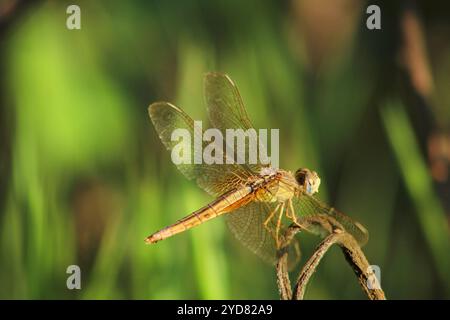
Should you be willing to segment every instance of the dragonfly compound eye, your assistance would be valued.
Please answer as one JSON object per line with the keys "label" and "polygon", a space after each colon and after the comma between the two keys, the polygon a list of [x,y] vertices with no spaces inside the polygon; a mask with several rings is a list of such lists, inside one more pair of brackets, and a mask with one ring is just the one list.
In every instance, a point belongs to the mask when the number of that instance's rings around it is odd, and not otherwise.
{"label": "dragonfly compound eye", "polygon": [[320,183],[320,179],[316,172],[305,168],[304,168],[297,170],[295,174],[295,178],[298,184],[303,187],[306,192],[311,195],[317,192],[318,192],[319,187]]}
{"label": "dragonfly compound eye", "polygon": [[295,173],[295,178],[298,184],[302,186],[305,186],[307,179],[308,174],[310,174],[310,172],[308,169],[302,168],[300,169],[298,169]]}

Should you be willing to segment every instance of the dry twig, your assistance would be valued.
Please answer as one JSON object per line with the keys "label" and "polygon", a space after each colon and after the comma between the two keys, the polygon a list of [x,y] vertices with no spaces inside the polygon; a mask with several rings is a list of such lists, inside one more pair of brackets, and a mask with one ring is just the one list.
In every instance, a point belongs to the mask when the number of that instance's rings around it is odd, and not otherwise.
{"label": "dry twig", "polygon": [[[385,296],[377,278],[373,275],[369,264],[364,254],[355,239],[348,233],[339,229],[332,230],[328,236],[320,243],[311,257],[304,266],[297,279],[293,295],[292,291],[287,267],[288,253],[287,249],[295,234],[301,230],[298,226],[290,226],[287,230],[285,236],[285,242],[280,250],[279,259],[277,265],[277,277],[281,300],[300,300],[304,298],[306,287],[312,275],[315,271],[322,258],[328,250],[334,244],[338,244],[341,248],[347,261],[354,271],[363,290],[370,300],[384,300]],[[326,227],[331,229],[331,224]]]}

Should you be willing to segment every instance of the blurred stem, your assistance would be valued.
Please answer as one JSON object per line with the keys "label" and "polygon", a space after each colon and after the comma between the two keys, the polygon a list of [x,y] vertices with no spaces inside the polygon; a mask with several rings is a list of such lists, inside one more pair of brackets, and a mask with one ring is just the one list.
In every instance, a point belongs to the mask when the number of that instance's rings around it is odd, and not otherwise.
{"label": "blurred stem", "polygon": [[447,255],[450,251],[449,230],[445,214],[436,196],[431,177],[425,161],[420,153],[411,123],[401,102],[397,101],[392,101],[384,106],[381,110],[381,114],[388,138],[401,171],[406,188],[415,206],[415,211],[426,240],[431,252],[442,283],[445,287],[448,295],[450,292],[450,288],[448,280],[450,267],[450,260]]}

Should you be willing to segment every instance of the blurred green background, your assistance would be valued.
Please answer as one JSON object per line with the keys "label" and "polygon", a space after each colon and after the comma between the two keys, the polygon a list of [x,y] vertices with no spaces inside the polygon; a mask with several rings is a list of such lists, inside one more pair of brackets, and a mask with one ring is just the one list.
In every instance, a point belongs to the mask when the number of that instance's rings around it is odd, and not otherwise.
{"label": "blurred green background", "polygon": [[[81,30],[66,29],[66,7],[74,2],[62,1],[28,2],[0,0],[0,299],[111,299],[279,299],[274,268],[263,263],[234,239],[221,218],[152,246],[144,245],[143,238],[206,204],[211,198],[177,171],[148,119],[147,106],[158,100],[172,101],[195,119],[206,119],[202,88],[203,73],[217,70],[228,74],[236,81],[255,128],[280,128],[280,165],[291,171],[303,166],[316,170],[323,180],[319,197],[361,222],[370,231],[370,239],[364,250],[370,263],[381,266],[381,285],[390,299],[450,298],[449,184],[448,180],[450,100],[450,5],[440,0],[420,4],[413,1],[305,0],[283,1],[76,1],[81,9]],[[307,299],[365,299],[364,295],[338,247],[331,250],[325,257],[307,289]],[[366,7],[374,2],[382,8],[382,30],[366,29]],[[74,263],[82,269],[81,291],[66,289],[66,268]],[[320,240],[309,235],[301,235],[303,263]]]}

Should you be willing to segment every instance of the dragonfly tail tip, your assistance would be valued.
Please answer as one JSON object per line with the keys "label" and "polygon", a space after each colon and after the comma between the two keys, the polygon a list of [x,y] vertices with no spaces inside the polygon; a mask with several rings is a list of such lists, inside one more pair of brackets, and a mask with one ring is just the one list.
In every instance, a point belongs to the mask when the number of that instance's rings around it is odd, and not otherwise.
{"label": "dragonfly tail tip", "polygon": [[146,244],[150,244],[154,242],[152,241],[151,237],[148,237],[144,239],[144,240]]}
{"label": "dragonfly tail tip", "polygon": [[157,242],[161,239],[157,239],[152,235],[147,237],[144,240],[146,244],[152,244]]}

